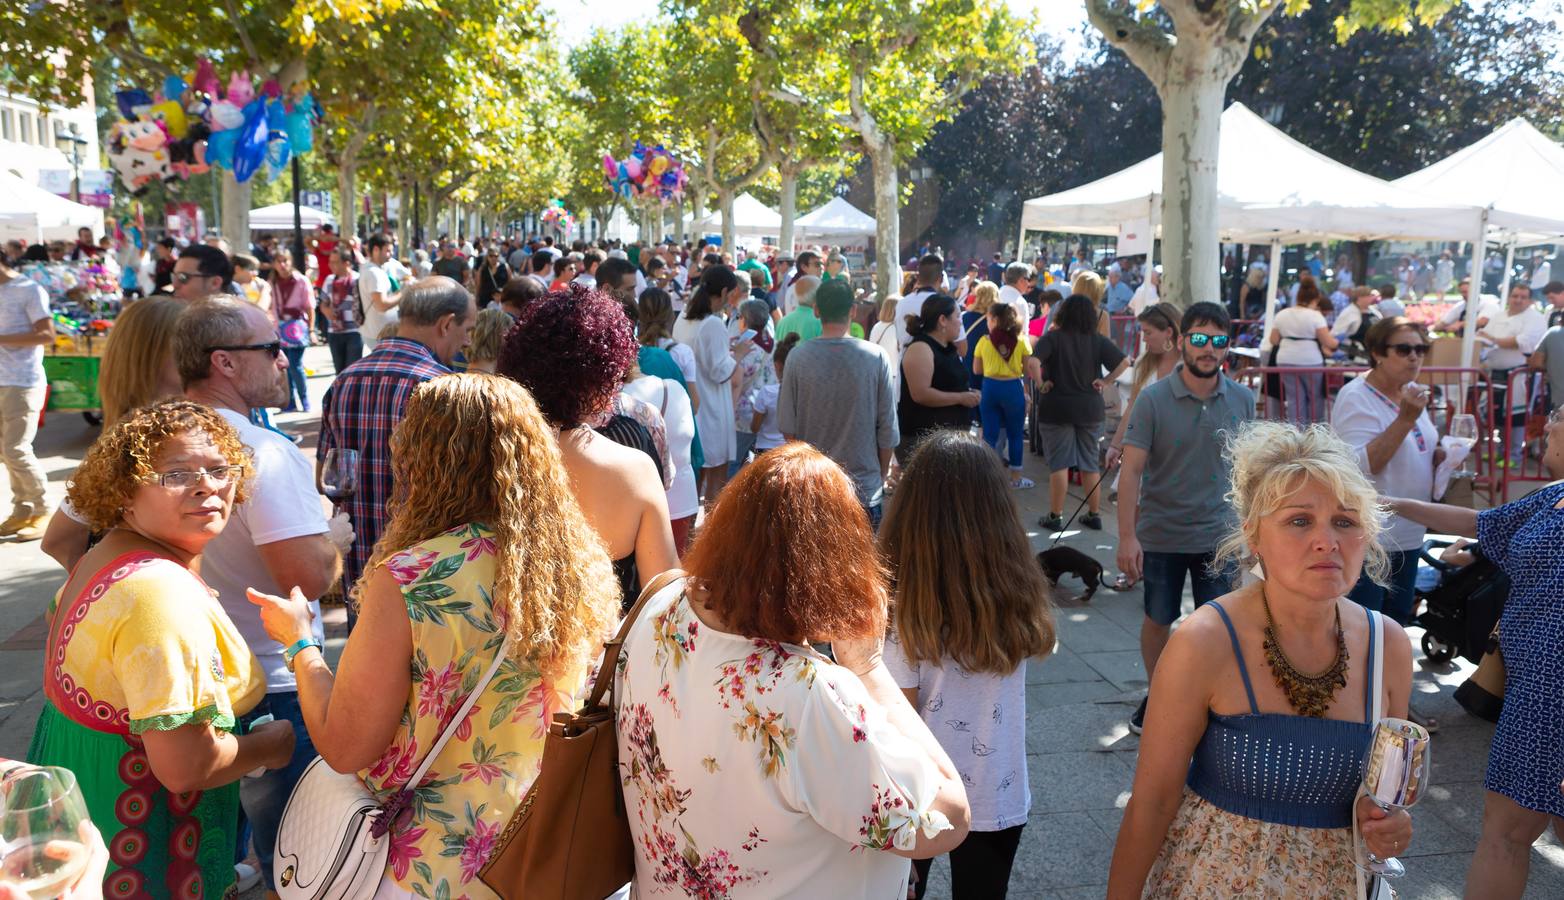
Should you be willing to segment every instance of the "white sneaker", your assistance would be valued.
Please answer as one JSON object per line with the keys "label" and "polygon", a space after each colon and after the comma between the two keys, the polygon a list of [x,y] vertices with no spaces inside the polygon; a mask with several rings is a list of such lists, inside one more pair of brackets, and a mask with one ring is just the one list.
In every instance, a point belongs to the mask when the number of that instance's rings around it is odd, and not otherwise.
{"label": "white sneaker", "polygon": [[242,862],[234,864],[236,879],[235,892],[242,893],[251,890],[259,884],[261,879],[261,873],[258,867]]}

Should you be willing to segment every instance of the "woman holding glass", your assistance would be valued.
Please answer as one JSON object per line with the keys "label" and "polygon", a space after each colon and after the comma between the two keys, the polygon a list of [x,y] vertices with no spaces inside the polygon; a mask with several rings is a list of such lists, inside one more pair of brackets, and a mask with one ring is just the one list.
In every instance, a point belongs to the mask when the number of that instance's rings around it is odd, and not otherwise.
{"label": "woman holding glass", "polygon": [[103,893],[112,896],[220,897],[234,881],[239,807],[238,780],[249,771],[286,766],[295,746],[292,726],[285,722],[264,723],[242,736],[235,733],[237,719],[258,704],[266,689],[259,666],[232,622],[195,572],[201,551],[223,529],[234,506],[246,500],[248,455],[231,426],[209,408],[186,401],[170,401],[129,412],[91,447],[68,488],[73,505],[105,538],[86,553],[51,607],[43,683],[46,700],[27,757],[32,763],[69,768],[78,775],[88,814],[104,833],[111,857]]}
{"label": "woman holding glass", "polygon": [[[1564,660],[1558,649],[1564,645],[1564,615],[1560,614],[1560,597],[1564,595],[1564,484],[1555,483],[1517,501],[1482,511],[1412,499],[1390,499],[1392,512],[1437,531],[1477,538],[1481,551],[1507,574],[1512,584],[1498,627],[1500,648],[1506,671],[1502,713],[1492,741],[1486,775],[1481,834],[1467,874],[1468,895],[1501,900],[1521,897],[1526,888],[1531,846],[1552,822],[1556,833],[1564,833]],[[1564,478],[1564,411],[1555,410],[1549,419],[1543,463],[1552,478]]]}
{"label": "woman holding glass", "polygon": [[[1412,821],[1404,809],[1388,813],[1357,793],[1376,704],[1392,717],[1405,718],[1411,684],[1411,647],[1401,627],[1345,598],[1363,569],[1382,580],[1386,567],[1375,489],[1354,464],[1353,451],[1321,425],[1302,430],[1275,421],[1245,424],[1227,447],[1237,525],[1219,548],[1218,559],[1260,568],[1263,578],[1197,609],[1174,634],[1155,669],[1131,798],[1113,852],[1108,897],[1348,897],[1358,893],[1353,830],[1358,825],[1367,850],[1380,858],[1393,856],[1409,847]],[[1382,672],[1382,693],[1372,697],[1376,668]]]}

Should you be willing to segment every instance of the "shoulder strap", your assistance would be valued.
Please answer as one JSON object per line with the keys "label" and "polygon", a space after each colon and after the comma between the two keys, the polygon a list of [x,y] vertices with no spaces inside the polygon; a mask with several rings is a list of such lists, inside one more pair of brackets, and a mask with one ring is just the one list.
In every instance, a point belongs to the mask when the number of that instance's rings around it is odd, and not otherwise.
{"label": "shoulder strap", "polygon": [[513,643],[508,634],[485,672],[445,727],[410,779],[402,786],[402,790],[411,790],[417,787],[445,745],[466,718],[471,709],[496,674],[503,661],[509,656]]}
{"label": "shoulder strap", "polygon": [[1220,603],[1213,601],[1209,605],[1215,608],[1227,629],[1248,700],[1253,714],[1259,714],[1256,700],[1235,629],[1227,613]]}
{"label": "shoulder strap", "polygon": [[649,600],[666,588],[675,584],[686,577],[686,573],[679,569],[670,569],[653,578],[643,589],[641,595],[625,616],[614,638],[606,642],[604,656],[591,692],[583,708],[590,708],[600,705],[616,671],[618,658],[624,641],[630,629]]}
{"label": "shoulder strap", "polygon": [[1365,704],[1367,722],[1372,728],[1383,716],[1383,630],[1383,623],[1379,613],[1366,609],[1370,631],[1370,645],[1368,663],[1372,675],[1369,681],[1372,694]]}

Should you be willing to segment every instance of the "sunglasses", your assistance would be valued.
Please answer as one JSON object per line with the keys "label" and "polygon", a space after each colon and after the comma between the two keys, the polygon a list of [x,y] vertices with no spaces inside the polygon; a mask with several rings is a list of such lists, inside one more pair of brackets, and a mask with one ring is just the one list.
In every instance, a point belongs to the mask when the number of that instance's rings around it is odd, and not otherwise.
{"label": "sunglasses", "polygon": [[281,353],[282,345],[280,341],[245,345],[227,345],[206,347],[203,352],[209,353],[215,351],[239,352],[244,351],[264,351],[267,355],[275,357]]}
{"label": "sunglasses", "polygon": [[173,280],[180,284],[185,284],[195,279],[201,278],[214,277],[199,273],[179,272],[174,272],[172,275]]}
{"label": "sunglasses", "polygon": [[1215,350],[1227,349],[1231,338],[1227,335],[1209,335],[1202,333],[1192,333],[1185,336],[1191,346],[1198,348],[1203,348],[1210,344]]}
{"label": "sunglasses", "polygon": [[1399,344],[1388,345],[1387,349],[1395,352],[1398,356],[1407,357],[1414,355],[1421,357],[1426,356],[1430,349],[1430,346],[1426,344],[1420,344],[1398,343]]}

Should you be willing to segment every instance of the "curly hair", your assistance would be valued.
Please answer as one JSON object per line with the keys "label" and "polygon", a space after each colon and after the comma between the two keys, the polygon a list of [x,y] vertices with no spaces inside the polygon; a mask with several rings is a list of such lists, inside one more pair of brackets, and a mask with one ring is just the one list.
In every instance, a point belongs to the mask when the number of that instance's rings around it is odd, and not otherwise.
{"label": "curly hair", "polygon": [[619,302],[605,293],[574,283],[550,294],[530,308],[504,338],[495,372],[518,382],[529,391],[548,422],[556,428],[571,428],[586,422],[609,407],[638,351],[632,329]]}
{"label": "curly hair", "polygon": [[[393,555],[464,524],[483,523],[493,531],[497,554],[492,599],[497,620],[514,642],[516,658],[533,664],[544,677],[560,677],[587,664],[619,612],[620,594],[606,550],[579,509],[554,437],[530,394],[515,382],[480,374],[454,374],[429,381],[415,389],[391,440],[394,492],[391,517],[364,570],[366,577]],[[483,478],[435,478],[430,473],[483,472]]]}
{"label": "curly hair", "polygon": [[[139,485],[154,477],[154,463],[168,439],[199,429],[207,433],[229,465],[242,465],[252,468],[250,450],[243,445],[235,429],[215,411],[204,405],[184,400],[169,400],[127,412],[94,442],[66,488],[69,501],[96,532],[105,531],[121,523],[124,508]],[[248,499],[250,483],[248,477],[237,482],[232,502],[235,507]]]}
{"label": "curly hair", "polygon": [[874,545],[874,534],[849,478],[840,466],[806,443],[791,442],[767,452],[746,467],[724,489],[684,561],[689,575],[709,591],[709,605],[733,631],[745,637],[794,643],[868,637],[886,631],[888,597],[886,570]]}
{"label": "curly hair", "polygon": [[478,314],[475,326],[466,355],[470,361],[486,362],[494,360],[498,357],[503,336],[513,325],[515,320],[510,314],[498,305],[491,305],[482,310]]}

